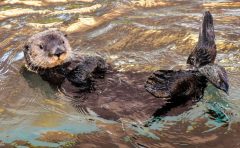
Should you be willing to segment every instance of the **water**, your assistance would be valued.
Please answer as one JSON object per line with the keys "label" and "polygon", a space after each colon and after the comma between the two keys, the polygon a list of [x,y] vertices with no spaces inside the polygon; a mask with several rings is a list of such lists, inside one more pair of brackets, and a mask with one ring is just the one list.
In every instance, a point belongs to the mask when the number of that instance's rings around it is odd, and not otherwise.
{"label": "water", "polygon": [[[239,147],[239,130],[240,80],[240,62],[239,45],[240,21],[239,17],[240,6],[239,2],[233,0],[198,1],[177,1],[137,0],[133,1],[107,0],[80,0],[76,1],[54,0],[36,1],[4,0],[0,2],[0,132],[1,146],[19,146],[72,147],[76,146],[85,147],[170,147]],[[57,28],[67,33],[69,41],[75,51],[90,54],[96,53],[103,55],[116,71],[110,72],[105,80],[101,81],[96,92],[89,94],[81,100],[70,98],[57,89],[51,88],[49,84],[36,75],[23,72],[24,61],[22,47],[27,38],[33,34],[42,31],[47,28]],[[195,104],[187,104],[172,110],[164,117],[153,118],[152,115],[163,105],[163,101],[155,98],[143,90],[143,83],[152,71],[160,69],[175,69],[184,68],[187,57],[197,40],[200,21],[203,10],[210,10],[214,18],[216,37],[218,52],[216,62],[225,67],[228,72],[230,83],[230,94],[226,95],[209,84],[205,92],[204,99]]]}

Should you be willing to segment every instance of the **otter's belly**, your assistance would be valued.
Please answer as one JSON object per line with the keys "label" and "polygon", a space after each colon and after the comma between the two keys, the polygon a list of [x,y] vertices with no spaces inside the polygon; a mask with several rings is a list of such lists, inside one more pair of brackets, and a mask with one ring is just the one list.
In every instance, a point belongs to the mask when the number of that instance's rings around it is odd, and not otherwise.
{"label": "otter's belly", "polygon": [[168,102],[161,98],[156,98],[146,91],[144,87],[145,82],[150,73],[119,72],[111,72],[106,74],[105,78],[96,80],[95,86],[96,90],[88,93],[80,93],[77,87],[72,86],[69,82],[65,81],[62,85],[62,89],[69,97],[72,101],[72,105],[76,107],[77,110],[89,110],[93,111],[101,117],[106,119],[117,120],[120,118],[126,118],[135,120],[139,120],[143,121],[148,119],[153,116],[170,115],[178,115],[187,110],[191,107],[194,102],[190,99],[186,101],[183,101],[181,105],[177,105],[173,108],[165,104]]}

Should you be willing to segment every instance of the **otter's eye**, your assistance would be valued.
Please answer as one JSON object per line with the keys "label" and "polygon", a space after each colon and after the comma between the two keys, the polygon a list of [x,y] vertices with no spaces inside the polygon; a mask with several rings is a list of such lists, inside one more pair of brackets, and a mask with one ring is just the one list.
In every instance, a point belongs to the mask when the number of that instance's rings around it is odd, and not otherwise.
{"label": "otter's eye", "polygon": [[40,47],[38,48],[43,49],[43,46],[41,45],[38,46]]}
{"label": "otter's eye", "polygon": [[24,49],[29,49],[29,46],[27,45],[23,46],[26,48]]}
{"label": "otter's eye", "polygon": [[62,45],[63,44],[66,42],[62,41]]}

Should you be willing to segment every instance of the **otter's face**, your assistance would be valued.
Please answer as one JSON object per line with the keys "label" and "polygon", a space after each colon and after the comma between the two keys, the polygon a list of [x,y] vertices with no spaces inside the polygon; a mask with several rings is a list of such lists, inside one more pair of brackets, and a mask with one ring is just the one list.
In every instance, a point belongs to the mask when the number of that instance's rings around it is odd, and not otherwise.
{"label": "otter's face", "polygon": [[59,31],[52,30],[48,30],[43,32],[42,32],[32,36],[27,42],[25,46],[24,55],[25,53],[25,58],[30,68],[32,67],[51,68],[62,64],[68,61],[71,57],[71,51],[72,51],[68,41],[65,36],[64,34]]}
{"label": "otter's face", "polygon": [[229,87],[227,74],[224,68],[218,65],[214,64],[209,64],[205,66],[201,66],[203,67],[199,68],[199,72],[205,76],[207,77],[207,78],[213,85],[222,90],[226,93],[228,94],[228,91]]}

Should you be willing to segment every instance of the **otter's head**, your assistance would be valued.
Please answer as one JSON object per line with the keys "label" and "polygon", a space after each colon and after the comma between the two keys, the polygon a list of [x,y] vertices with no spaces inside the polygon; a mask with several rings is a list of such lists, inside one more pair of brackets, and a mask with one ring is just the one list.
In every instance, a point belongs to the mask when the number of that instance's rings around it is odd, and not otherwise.
{"label": "otter's head", "polygon": [[203,66],[198,69],[200,73],[206,77],[210,83],[211,83],[216,87],[228,94],[229,85],[228,82],[228,78],[227,73],[223,67],[216,64],[209,64],[204,66]]}
{"label": "otter's head", "polygon": [[24,53],[26,62],[28,67],[32,70],[34,70],[34,67],[41,68],[43,69],[52,68],[62,64],[68,61],[71,57],[71,52],[72,50],[69,43],[64,34],[59,31],[55,30],[48,30],[36,34],[29,38],[26,44],[25,45]]}

